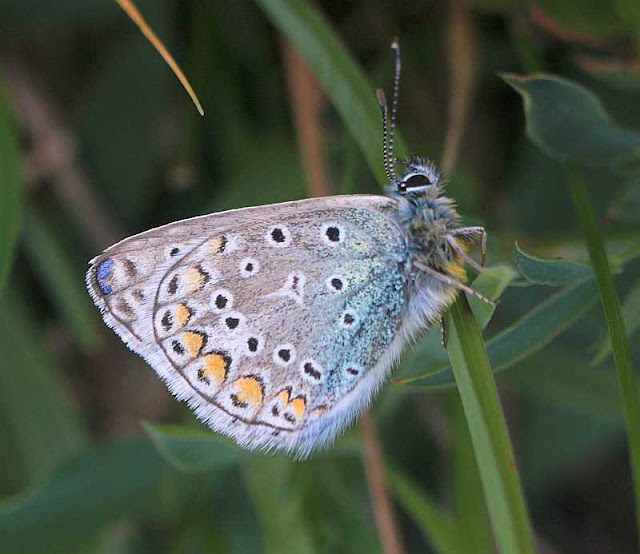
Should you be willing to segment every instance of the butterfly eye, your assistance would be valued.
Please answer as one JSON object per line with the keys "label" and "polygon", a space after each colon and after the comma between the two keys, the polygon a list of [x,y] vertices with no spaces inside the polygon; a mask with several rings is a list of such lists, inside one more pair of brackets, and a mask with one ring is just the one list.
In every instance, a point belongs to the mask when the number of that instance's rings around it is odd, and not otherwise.
{"label": "butterfly eye", "polygon": [[399,185],[399,190],[404,191],[420,189],[431,185],[432,183],[428,176],[424,174],[420,173],[414,173],[403,180]]}

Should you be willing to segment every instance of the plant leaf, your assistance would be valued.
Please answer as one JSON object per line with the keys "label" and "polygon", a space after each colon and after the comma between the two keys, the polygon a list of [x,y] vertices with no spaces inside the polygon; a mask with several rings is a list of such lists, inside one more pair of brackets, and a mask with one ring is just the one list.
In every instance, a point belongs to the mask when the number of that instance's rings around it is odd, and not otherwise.
{"label": "plant leaf", "polygon": [[591,267],[587,265],[574,262],[560,258],[541,258],[524,252],[516,242],[514,246],[513,256],[517,268],[528,281],[536,284],[554,286],[565,286],[576,282],[582,280],[594,277],[593,271]]}
{"label": "plant leaf", "polygon": [[632,163],[640,157],[640,134],[621,128],[610,119],[598,98],[581,86],[556,76],[542,74],[525,77],[513,74],[503,74],[502,78],[522,96],[526,120],[526,132],[528,137],[549,156],[559,161],[581,163],[585,165],[605,165],[612,166]]}
{"label": "plant leaf", "polygon": [[232,441],[224,439],[208,430],[177,425],[160,425],[147,422],[143,422],[142,426],[149,436],[153,444],[161,456],[169,463],[178,470],[187,473],[197,473],[205,471],[210,471],[243,463],[256,455],[239,448]]}
{"label": "plant leaf", "polygon": [[[486,343],[487,354],[494,371],[501,371],[510,367],[543,347],[567,328],[596,303],[598,297],[596,283],[592,280],[587,280],[559,292],[537,306],[516,322],[499,333]],[[453,386],[454,380],[450,366],[441,366],[427,372],[398,379],[395,383],[439,388]]]}

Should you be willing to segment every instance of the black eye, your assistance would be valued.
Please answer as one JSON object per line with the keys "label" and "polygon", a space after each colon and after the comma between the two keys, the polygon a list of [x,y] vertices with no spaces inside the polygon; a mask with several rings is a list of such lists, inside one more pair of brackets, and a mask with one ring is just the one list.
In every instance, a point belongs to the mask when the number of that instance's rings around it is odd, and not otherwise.
{"label": "black eye", "polygon": [[402,181],[400,185],[400,190],[409,190],[417,188],[428,186],[432,184],[430,180],[426,175],[422,174],[414,174]]}

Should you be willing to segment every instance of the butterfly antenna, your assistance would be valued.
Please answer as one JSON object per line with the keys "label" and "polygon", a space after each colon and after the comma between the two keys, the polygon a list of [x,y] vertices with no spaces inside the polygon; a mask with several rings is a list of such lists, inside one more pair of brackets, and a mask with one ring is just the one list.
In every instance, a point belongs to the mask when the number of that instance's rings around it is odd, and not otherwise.
{"label": "butterfly antenna", "polygon": [[393,170],[393,164],[389,158],[388,141],[388,106],[384,92],[380,89],[376,89],[376,96],[381,109],[383,122],[383,161],[385,173],[391,184],[395,184],[397,179]]}
{"label": "butterfly antenna", "polygon": [[393,69],[393,82],[392,103],[389,127],[389,153],[390,163],[392,167],[395,162],[394,153],[394,143],[396,118],[398,105],[401,68],[401,63],[400,48],[398,39],[397,37],[392,40],[391,46]]}
{"label": "butterfly antenna", "polygon": [[391,45],[393,60],[393,90],[391,114],[390,119],[388,106],[384,92],[380,88],[376,92],[376,96],[381,109],[383,121],[383,160],[385,172],[388,179],[392,184],[396,184],[398,180],[394,168],[395,161],[394,154],[394,146],[395,124],[398,102],[400,73],[401,69],[399,43],[397,38],[394,38]]}

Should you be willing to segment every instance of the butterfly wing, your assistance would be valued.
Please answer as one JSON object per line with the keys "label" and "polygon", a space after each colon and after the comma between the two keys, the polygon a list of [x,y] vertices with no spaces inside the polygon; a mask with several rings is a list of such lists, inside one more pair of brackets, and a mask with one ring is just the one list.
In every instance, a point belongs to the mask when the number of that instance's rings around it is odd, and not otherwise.
{"label": "butterfly wing", "polygon": [[316,444],[327,442],[355,417],[382,383],[392,360],[400,351],[400,327],[408,305],[408,286],[404,268],[408,255],[403,234],[393,218],[397,208],[394,199],[378,196],[356,195],[316,199],[217,213],[174,223],[123,240],[93,260],[87,275],[87,286],[106,323],[160,375],[177,398],[187,401],[202,421],[249,447],[280,448],[306,455]]}

